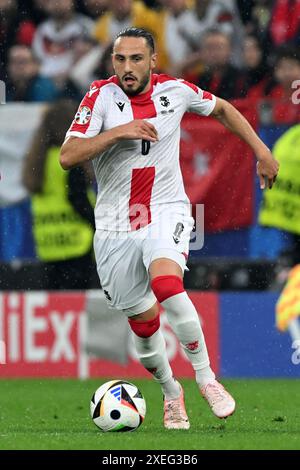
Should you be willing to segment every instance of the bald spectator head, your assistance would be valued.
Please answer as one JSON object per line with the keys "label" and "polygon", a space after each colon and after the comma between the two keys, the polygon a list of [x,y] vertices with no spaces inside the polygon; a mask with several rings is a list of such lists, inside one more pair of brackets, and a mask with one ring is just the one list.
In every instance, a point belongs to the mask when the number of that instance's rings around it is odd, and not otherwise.
{"label": "bald spectator head", "polygon": [[47,7],[47,11],[51,17],[57,20],[67,21],[71,18],[74,12],[74,0],[51,0],[50,2],[49,0]]}
{"label": "bald spectator head", "polygon": [[164,2],[163,2],[166,8],[168,8],[174,15],[178,14],[187,8],[187,0],[164,0]]}
{"label": "bald spectator head", "polygon": [[11,9],[11,8],[16,6],[17,4],[16,0],[0,0],[0,10],[7,10]]}
{"label": "bald spectator head", "polygon": [[130,13],[132,8],[132,0],[110,0],[109,5],[110,9],[115,17],[120,21],[121,21],[127,17]]}
{"label": "bald spectator head", "polygon": [[33,77],[37,75],[39,66],[33,55],[32,51],[29,47],[22,45],[15,45],[9,50],[8,61],[8,71],[10,80],[15,83],[21,82],[27,84]]}
{"label": "bald spectator head", "polygon": [[11,16],[15,15],[17,12],[17,0],[0,0],[0,17],[1,21],[2,19],[6,20]]}
{"label": "bald spectator head", "polygon": [[230,37],[226,34],[220,31],[216,30],[209,30],[204,34],[202,38],[201,49],[201,55],[204,65],[212,69],[221,68],[227,65],[230,61],[232,50],[231,41]]}
{"label": "bald spectator head", "polygon": [[84,6],[87,14],[93,18],[99,17],[101,15],[108,9],[109,4],[109,0],[84,0],[83,3]]}

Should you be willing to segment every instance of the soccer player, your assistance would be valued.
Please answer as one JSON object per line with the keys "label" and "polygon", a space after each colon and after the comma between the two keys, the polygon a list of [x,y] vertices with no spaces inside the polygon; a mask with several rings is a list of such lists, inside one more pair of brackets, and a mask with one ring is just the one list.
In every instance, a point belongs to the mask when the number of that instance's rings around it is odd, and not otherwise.
{"label": "soccer player", "polygon": [[190,425],[185,409],[183,389],[173,375],[167,356],[165,342],[160,329],[158,301],[166,311],[169,322],[191,362],[200,392],[218,418],[225,418],[235,411],[235,401],[216,379],[210,365],[205,341],[197,312],[183,286],[183,278],[189,246],[190,233],[194,225],[189,202],[184,190],[179,163],[180,122],[186,111],[214,117],[251,146],[258,160],[257,171],[262,189],[266,186],[272,187],[278,171],[278,164],[265,144],[261,141],[245,118],[229,103],[190,83],[165,75],[153,74],[156,58],[152,36],[143,29],[130,28],[119,33],[114,43],[112,58],[115,75],[108,79],[93,82],[81,103],[61,150],[60,163],[65,170],[92,159],[98,185],[98,195],[95,209],[96,229],[94,244],[98,274],[109,305],[123,311],[128,317],[140,361],[161,386],[164,397],[164,426],[168,429],[188,429]]}

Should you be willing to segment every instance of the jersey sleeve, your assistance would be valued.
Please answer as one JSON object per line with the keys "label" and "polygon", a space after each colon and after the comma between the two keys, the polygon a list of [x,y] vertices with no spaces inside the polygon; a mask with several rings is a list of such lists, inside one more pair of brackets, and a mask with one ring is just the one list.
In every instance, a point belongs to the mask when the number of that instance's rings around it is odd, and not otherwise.
{"label": "jersey sleeve", "polygon": [[100,92],[100,87],[92,83],[91,87],[82,100],[75,115],[74,119],[66,135],[66,140],[70,137],[90,138],[99,134],[102,128],[104,112],[102,98]]}
{"label": "jersey sleeve", "polygon": [[201,89],[196,85],[191,83],[184,80],[181,80],[182,85],[185,89],[187,102],[187,107],[186,111],[206,116],[210,115],[214,108],[216,104],[216,96],[207,91]]}

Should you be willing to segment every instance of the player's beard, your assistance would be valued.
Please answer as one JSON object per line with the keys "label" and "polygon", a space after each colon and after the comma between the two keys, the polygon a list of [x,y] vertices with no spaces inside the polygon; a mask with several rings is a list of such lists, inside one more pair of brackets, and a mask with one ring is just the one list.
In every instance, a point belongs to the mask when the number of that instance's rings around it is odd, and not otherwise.
{"label": "player's beard", "polygon": [[140,84],[137,89],[133,90],[129,89],[124,87],[123,84],[119,78],[120,86],[125,93],[130,96],[135,96],[143,92],[143,91],[149,83],[151,75],[151,71],[150,70],[141,78],[140,83]]}

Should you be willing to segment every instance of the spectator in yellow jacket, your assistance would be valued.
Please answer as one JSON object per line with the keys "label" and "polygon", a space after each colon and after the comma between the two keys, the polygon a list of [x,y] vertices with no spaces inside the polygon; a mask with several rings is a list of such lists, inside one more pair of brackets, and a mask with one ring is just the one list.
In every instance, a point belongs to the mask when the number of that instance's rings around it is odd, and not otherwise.
{"label": "spectator in yellow jacket", "polygon": [[131,26],[148,30],[155,38],[160,58],[157,65],[157,69],[160,71],[165,71],[168,66],[167,54],[165,49],[164,44],[160,21],[161,21],[161,16],[158,12],[146,7],[142,1],[124,0],[110,0],[109,4],[110,10],[103,14],[96,22],[94,33],[94,37],[104,46],[112,41],[120,31]]}

